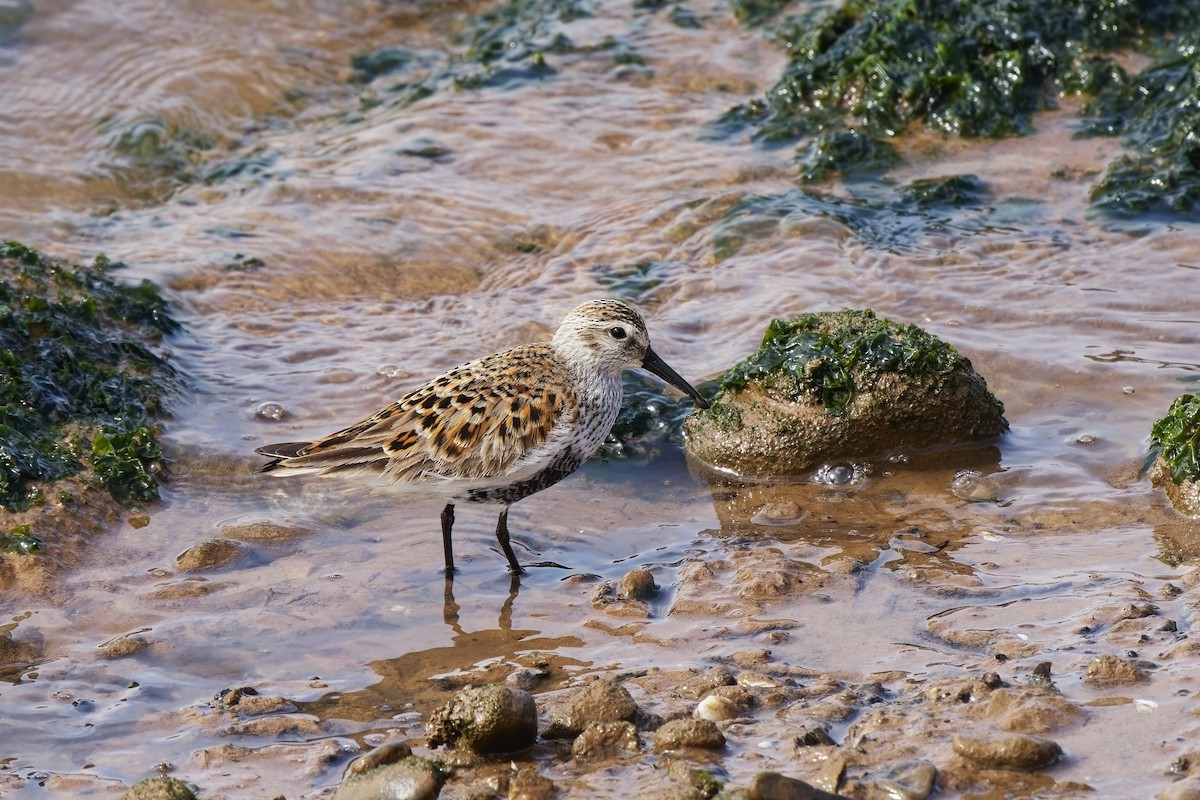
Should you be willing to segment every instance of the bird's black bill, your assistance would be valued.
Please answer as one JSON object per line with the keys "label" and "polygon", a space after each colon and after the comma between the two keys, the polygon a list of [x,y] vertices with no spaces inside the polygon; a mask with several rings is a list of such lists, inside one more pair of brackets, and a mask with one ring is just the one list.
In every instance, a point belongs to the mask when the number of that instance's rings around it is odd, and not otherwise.
{"label": "bird's black bill", "polygon": [[711,406],[699,393],[699,392],[686,381],[659,357],[653,350],[648,348],[641,367],[679,389],[693,399],[698,408],[707,409]]}

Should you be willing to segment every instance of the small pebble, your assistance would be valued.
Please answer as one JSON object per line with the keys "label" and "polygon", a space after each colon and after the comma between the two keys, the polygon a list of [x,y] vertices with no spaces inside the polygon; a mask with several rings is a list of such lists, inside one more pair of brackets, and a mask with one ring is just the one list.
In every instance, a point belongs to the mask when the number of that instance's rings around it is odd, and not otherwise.
{"label": "small pebble", "polygon": [[1111,655],[1103,655],[1092,660],[1089,664],[1082,679],[1084,683],[1096,686],[1126,685],[1145,682],[1149,680],[1149,676],[1141,669],[1130,661]]}
{"label": "small pebble", "polygon": [[661,752],[686,748],[719,749],[725,747],[725,737],[713,721],[694,719],[676,719],[668,722],[659,728],[655,735],[655,750]]}
{"label": "small pebble", "polygon": [[817,788],[803,781],[774,772],[760,772],[753,777],[746,792],[747,800],[843,800],[845,799]]}
{"label": "small pebble", "polygon": [[398,762],[412,755],[411,747],[405,742],[397,741],[383,744],[371,750],[367,753],[351,762],[348,769],[348,774],[360,775],[369,771]]}
{"label": "small pebble", "polygon": [[619,600],[649,600],[657,594],[659,588],[650,572],[644,569],[634,569],[627,573],[621,580],[617,594]]}
{"label": "small pebble", "polygon": [[968,502],[983,502],[994,503],[999,501],[999,488],[994,480],[976,471],[960,471],[951,482],[950,491],[953,495]]}
{"label": "small pebble", "polygon": [[609,759],[638,753],[641,747],[641,743],[637,730],[632,723],[625,721],[590,723],[574,741],[571,750],[573,759],[584,761],[595,761]]}
{"label": "small pebble", "polygon": [[899,800],[925,800],[932,792],[937,772],[933,765],[924,761],[915,760],[897,763],[888,768],[884,775],[875,781],[875,785],[889,797]]}
{"label": "small pebble", "polygon": [[951,743],[954,753],[987,768],[1022,770],[1037,770],[1053,764],[1062,754],[1061,746],[1051,740],[1019,734],[1007,734],[978,737],[959,734],[954,736]]}
{"label": "small pebble", "polygon": [[590,724],[595,723],[633,720],[638,711],[638,706],[624,686],[610,679],[601,679],[593,682],[552,713],[550,722],[543,735],[548,738],[573,738],[578,735]]}

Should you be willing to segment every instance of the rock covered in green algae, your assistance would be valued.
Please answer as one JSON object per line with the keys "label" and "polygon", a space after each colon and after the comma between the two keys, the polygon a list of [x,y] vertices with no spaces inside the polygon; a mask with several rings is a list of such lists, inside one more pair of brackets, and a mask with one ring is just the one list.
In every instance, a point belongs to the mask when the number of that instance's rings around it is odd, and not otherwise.
{"label": "rock covered in green algae", "polygon": [[789,321],[772,320],[759,350],[724,373],[711,409],[694,413],[685,424],[689,452],[712,466],[746,476],[796,475],[830,458],[868,457],[901,449],[984,440],[1001,434],[1008,426],[1001,403],[989,391],[985,381],[952,346],[913,325],[900,324],[865,310],[804,314]]}
{"label": "rock covered in green algae", "polygon": [[436,747],[443,744],[465,748],[480,754],[517,752],[533,745],[537,735],[537,711],[533,697],[525,691],[500,684],[488,684],[483,686],[463,688],[447,703],[432,714],[429,723],[429,747]]}
{"label": "rock covered in green algae", "polygon": [[183,781],[168,777],[157,777],[140,781],[132,787],[122,796],[122,800],[196,800],[195,794]]}
{"label": "rock covered in green algae", "polygon": [[90,267],[49,258],[16,242],[0,244],[0,506],[15,512],[46,501],[46,489],[58,481],[78,474],[106,490],[118,502],[130,505],[158,498],[156,470],[161,457],[155,420],[162,413],[164,398],[175,386],[176,373],[148,346],[178,328],[153,284],[124,285],[110,275],[116,266],[100,255]]}
{"label": "rock covered in green algae", "polygon": [[1191,517],[1200,518],[1200,395],[1185,394],[1174,401],[1165,416],[1156,421],[1151,432],[1151,454],[1154,460],[1150,473],[1153,484],[1163,488],[1176,511]]}

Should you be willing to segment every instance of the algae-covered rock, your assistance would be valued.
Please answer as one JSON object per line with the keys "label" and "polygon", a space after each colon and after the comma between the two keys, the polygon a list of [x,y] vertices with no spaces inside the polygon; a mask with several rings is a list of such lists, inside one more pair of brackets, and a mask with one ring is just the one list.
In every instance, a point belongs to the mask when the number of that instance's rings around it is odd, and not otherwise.
{"label": "algae-covered rock", "polygon": [[809,313],[788,321],[772,320],[759,350],[724,373],[711,409],[694,413],[685,424],[689,452],[712,466],[746,476],[796,475],[827,459],[874,456],[899,450],[981,441],[998,435],[1008,428],[1002,405],[989,391],[985,381],[952,346],[917,327],[878,317],[871,310]]}
{"label": "algae-covered rock", "polygon": [[1151,482],[1164,490],[1175,509],[1185,515],[1200,519],[1200,395],[1185,394],[1174,401],[1165,416],[1156,421],[1151,432],[1151,440],[1153,464],[1150,472]]}
{"label": "algae-covered rock", "polygon": [[132,787],[122,796],[122,800],[196,800],[195,794],[183,781],[169,777],[157,777],[140,781]]}
{"label": "algae-covered rock", "polygon": [[127,506],[157,498],[156,472],[161,458],[156,423],[167,394],[176,384],[175,371],[148,347],[178,327],[152,283],[122,284],[109,274],[118,266],[99,255],[90,267],[52,259],[15,242],[0,244],[0,506],[12,512],[45,502],[50,484],[80,474]]}
{"label": "algae-covered rock", "polygon": [[483,686],[465,688],[432,714],[429,723],[429,747],[436,747],[442,744],[464,747],[477,753],[512,753],[528,748],[534,743],[537,732],[537,712],[533,697],[525,691],[500,684],[488,684]]}

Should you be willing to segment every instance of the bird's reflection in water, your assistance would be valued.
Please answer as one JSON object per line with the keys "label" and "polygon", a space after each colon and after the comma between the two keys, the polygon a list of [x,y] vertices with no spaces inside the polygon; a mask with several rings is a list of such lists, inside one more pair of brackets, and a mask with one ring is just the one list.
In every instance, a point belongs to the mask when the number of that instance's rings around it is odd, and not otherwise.
{"label": "bird's reflection in water", "polygon": [[[442,620],[452,633],[449,644],[410,650],[394,658],[371,661],[368,665],[381,680],[358,691],[328,694],[315,701],[301,704],[303,711],[324,719],[348,719],[386,723],[391,727],[406,711],[417,711],[424,717],[462,686],[502,681],[518,669],[534,667],[541,677],[538,684],[552,686],[570,670],[574,673],[590,664],[563,654],[564,650],[584,647],[584,641],[576,636],[543,637],[540,630],[513,627],[516,602],[521,586],[519,576],[511,575],[506,596],[499,606],[496,627],[470,631],[463,628],[461,618],[463,609],[454,595],[455,581],[444,579]],[[459,587],[469,613],[481,611],[490,595],[476,586],[468,593],[460,574]],[[389,631],[399,651],[421,646],[418,629]],[[572,627],[541,616],[539,621],[560,629]],[[444,642],[444,635],[435,637]]]}
{"label": "bird's reflection in water", "polygon": [[[459,617],[460,607],[453,594],[454,580],[452,575],[446,575],[444,583],[443,621],[455,634],[455,638],[469,635],[462,630]],[[510,576],[510,582],[508,594],[501,606],[497,623],[499,633],[511,632],[513,606],[520,589],[520,575],[513,572]]]}

